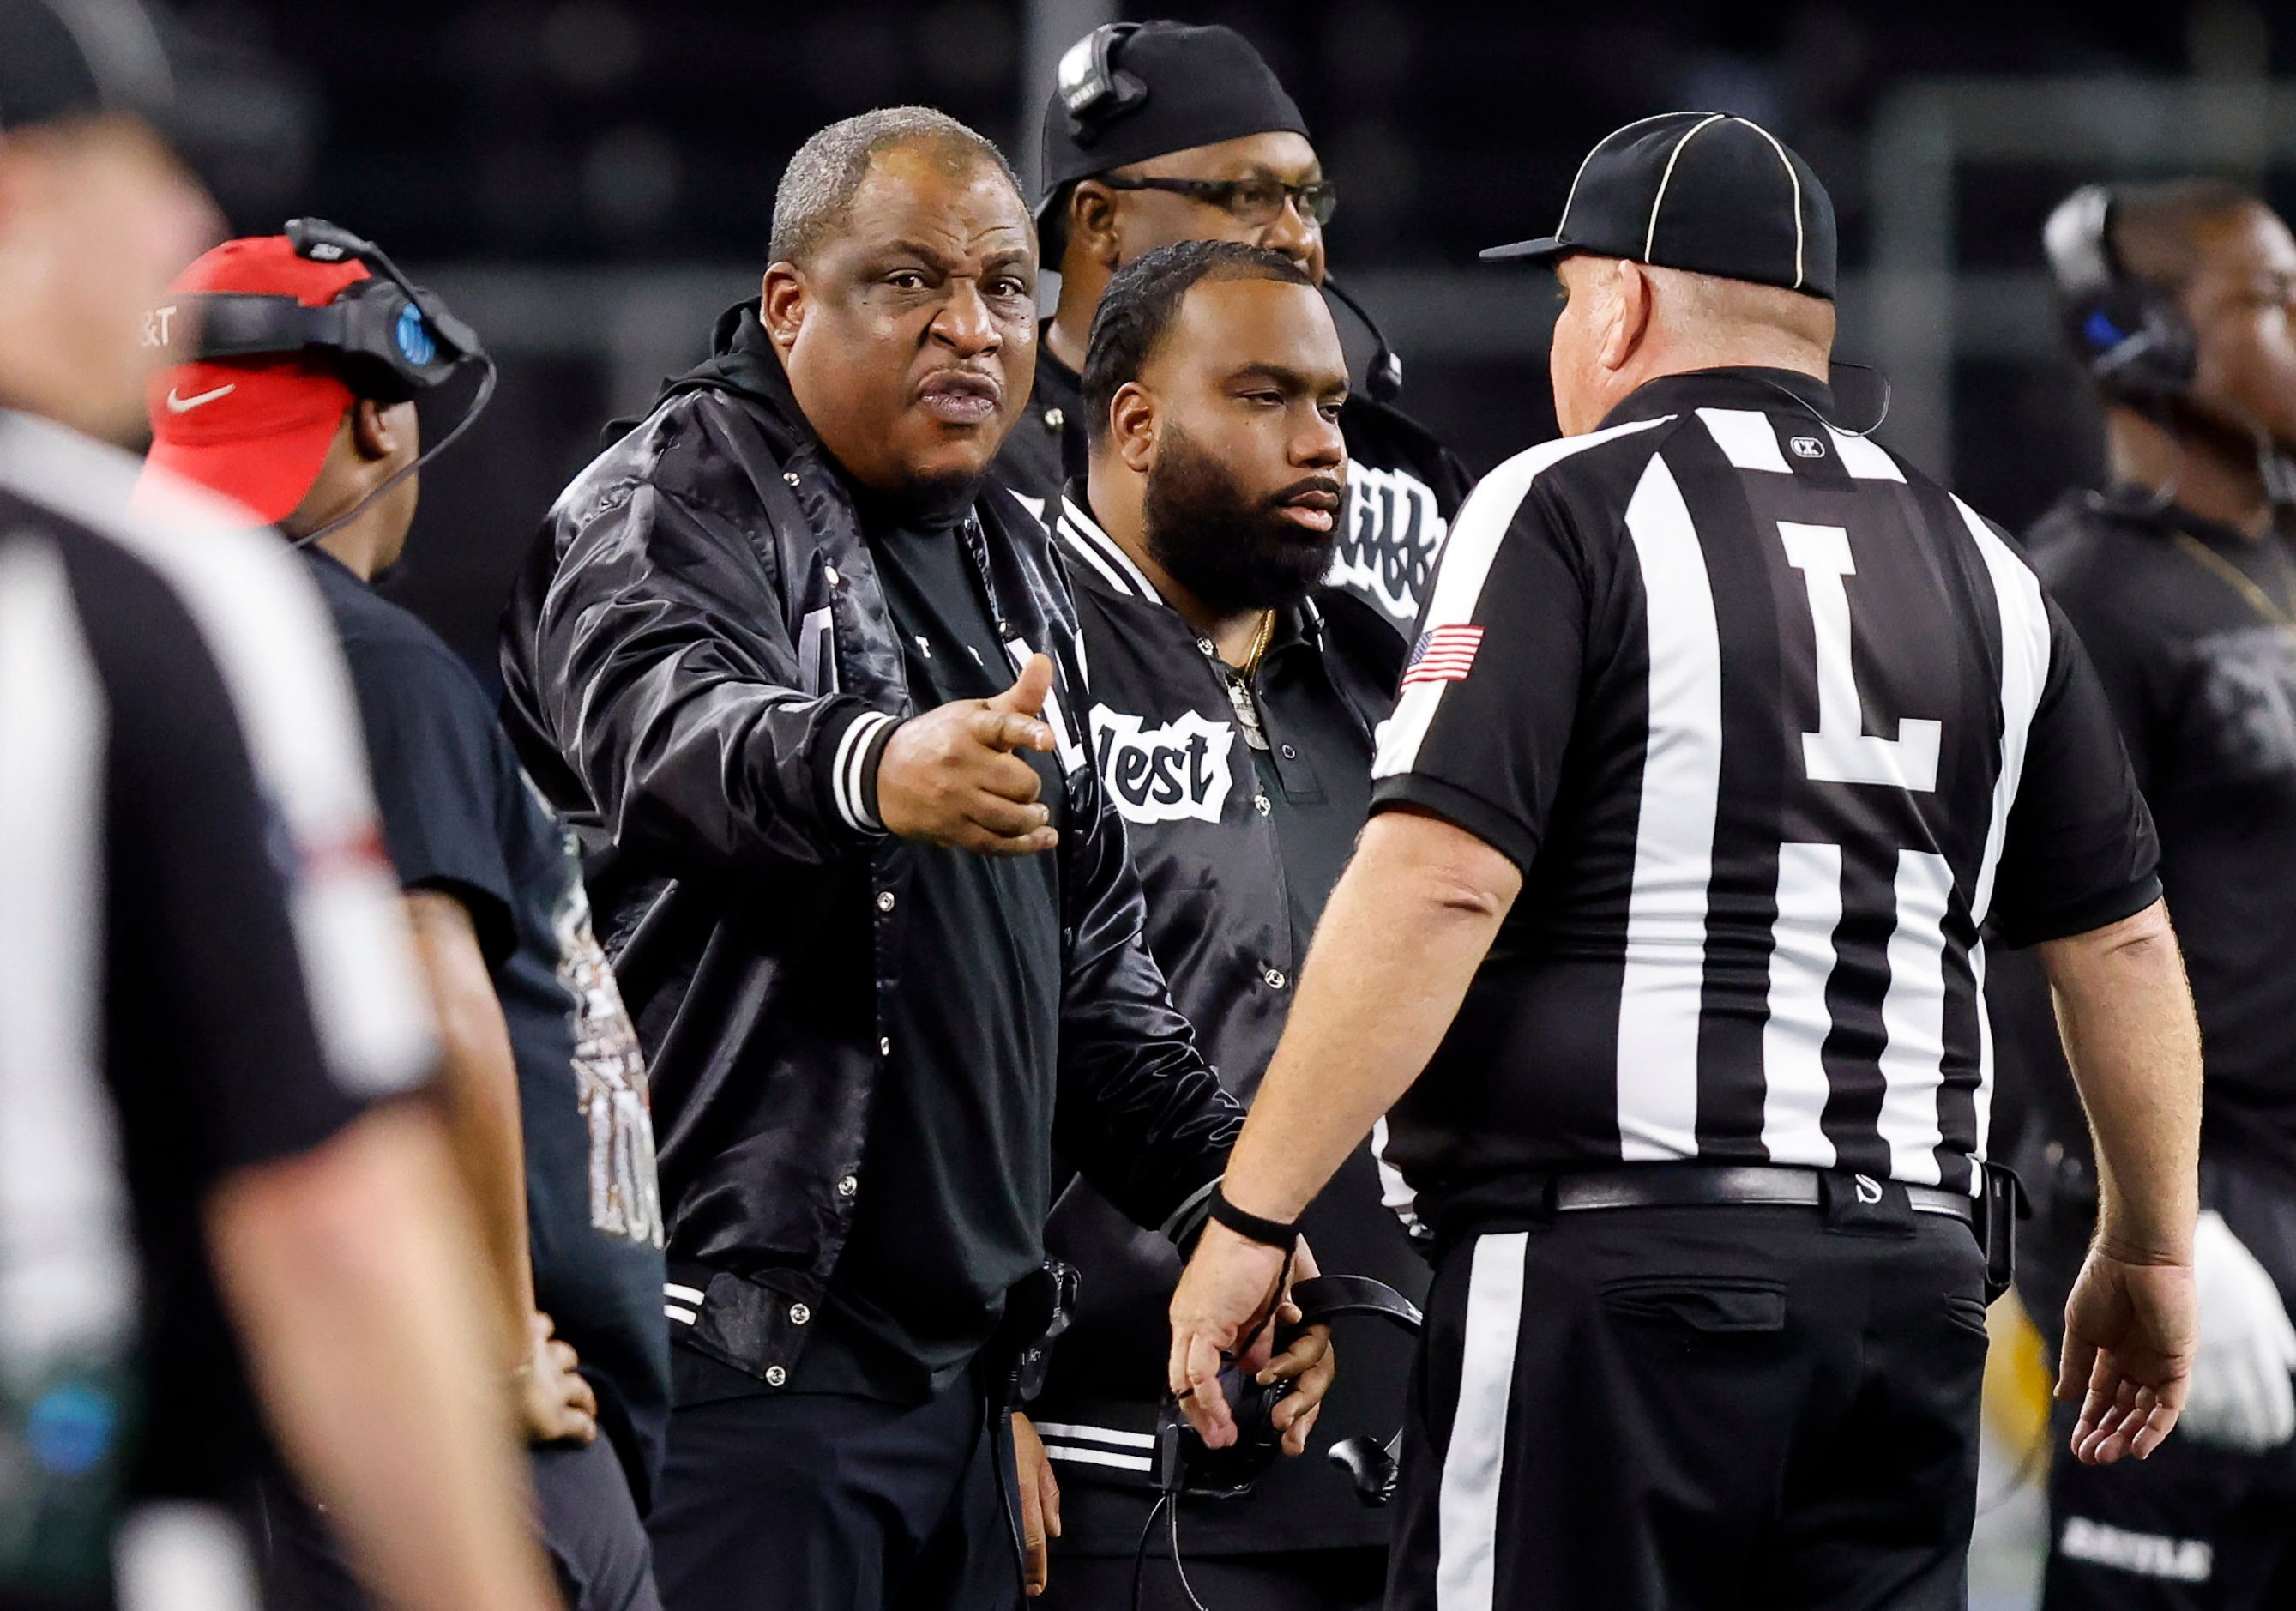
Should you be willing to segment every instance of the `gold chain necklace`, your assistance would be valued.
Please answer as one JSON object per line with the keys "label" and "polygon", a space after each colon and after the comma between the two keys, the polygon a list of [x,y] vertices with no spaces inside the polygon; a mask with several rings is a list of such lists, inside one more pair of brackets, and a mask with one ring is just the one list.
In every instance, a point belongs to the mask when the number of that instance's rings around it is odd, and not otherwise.
{"label": "gold chain necklace", "polygon": [[[2186,553],[2232,587],[2265,621],[2285,629],[2296,629],[2296,613],[2275,600],[2253,579],[2202,541],[2183,530],[2174,532],[2175,540]],[[2296,571],[2274,538],[2268,538],[2281,576],[2284,592],[2296,597]]]}
{"label": "gold chain necklace", "polygon": [[1220,663],[1231,703],[1250,748],[1266,751],[1269,746],[1250,684],[1271,643],[1276,620],[1276,611],[1266,611],[1244,665],[1240,668]]}
{"label": "gold chain necklace", "polygon": [[1276,612],[1271,609],[1265,612],[1259,627],[1244,664],[1241,669],[1242,673],[1247,679],[1255,675],[1264,656],[1270,645],[1276,621]]}

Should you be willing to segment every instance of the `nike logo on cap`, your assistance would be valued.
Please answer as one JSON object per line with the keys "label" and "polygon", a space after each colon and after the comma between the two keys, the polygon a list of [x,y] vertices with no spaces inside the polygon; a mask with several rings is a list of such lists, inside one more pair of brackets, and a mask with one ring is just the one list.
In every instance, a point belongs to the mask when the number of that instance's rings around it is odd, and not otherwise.
{"label": "nike logo on cap", "polygon": [[180,397],[172,385],[164,400],[167,407],[173,414],[181,415],[222,398],[236,390],[236,382],[226,384],[188,398]]}

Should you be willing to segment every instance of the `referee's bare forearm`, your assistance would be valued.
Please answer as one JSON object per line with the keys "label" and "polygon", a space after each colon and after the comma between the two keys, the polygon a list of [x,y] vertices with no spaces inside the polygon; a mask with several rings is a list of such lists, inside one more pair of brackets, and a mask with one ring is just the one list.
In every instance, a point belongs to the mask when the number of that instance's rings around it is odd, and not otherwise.
{"label": "referee's bare forearm", "polygon": [[1432,1057],[1521,887],[1521,873],[1501,852],[1447,821],[1400,809],[1372,818],[1315,934],[1292,1013],[1230,1163],[1224,1191],[1229,1199],[1250,1212],[1286,1221],[1295,1219]]}
{"label": "referee's bare forearm", "polygon": [[2100,1188],[2098,1237],[2107,1256],[2129,1263],[2189,1263],[2197,1200],[2197,1158],[2202,1089],[2202,1051],[2189,985],[2164,902],[2158,902],[2113,925],[2041,946],[2068,1060],[2095,1135]]}

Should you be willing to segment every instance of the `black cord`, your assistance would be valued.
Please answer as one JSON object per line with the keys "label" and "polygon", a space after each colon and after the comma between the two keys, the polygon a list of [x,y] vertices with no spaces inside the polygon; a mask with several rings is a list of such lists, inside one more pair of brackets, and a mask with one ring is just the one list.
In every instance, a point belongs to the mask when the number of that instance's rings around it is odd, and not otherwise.
{"label": "black cord", "polygon": [[1167,1493],[1159,1496],[1144,1522],[1136,1547],[1130,1599],[1131,1611],[1140,1611],[1142,1584],[1148,1542],[1153,1533],[1157,1521],[1172,1498]]}
{"label": "black cord", "polygon": [[1176,1574],[1181,1588],[1193,1611],[1209,1611],[1195,1594],[1186,1576],[1181,1557],[1178,1537],[1178,1504],[1172,1503],[1167,1513],[1170,1554]]}
{"label": "black cord", "polygon": [[1831,360],[1833,366],[1862,370],[1876,374],[1880,378],[1883,390],[1881,409],[1874,422],[1862,429],[1853,429],[1837,424],[1822,415],[1807,400],[1790,390],[1759,375],[1753,377],[1763,385],[1791,402],[1830,430],[1839,431],[1843,435],[1862,439],[1870,438],[1886,422],[1893,399],[1893,386],[1887,374],[1875,366],[1836,358]]}
{"label": "black cord", "polygon": [[473,424],[490,401],[498,379],[498,369],[491,357],[481,354],[479,358],[484,366],[479,390],[464,413],[445,436],[419,454],[416,459],[381,482],[347,510],[308,532],[294,538],[290,546],[300,549],[350,522],[376,500],[453,445]]}

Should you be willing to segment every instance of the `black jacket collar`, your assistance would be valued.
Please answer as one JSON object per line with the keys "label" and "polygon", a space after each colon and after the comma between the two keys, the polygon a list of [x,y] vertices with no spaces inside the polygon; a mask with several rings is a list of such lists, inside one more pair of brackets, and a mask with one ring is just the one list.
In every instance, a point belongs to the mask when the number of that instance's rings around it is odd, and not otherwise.
{"label": "black jacket collar", "polygon": [[820,441],[795,397],[779,355],[761,325],[759,298],[727,308],[713,327],[711,356],[685,373],[665,382],[654,402],[655,408],[674,397],[710,390],[741,397],[767,409],[791,439],[813,451],[836,475],[866,531],[881,530],[896,524],[939,530],[955,526],[972,512],[981,481],[912,498],[878,493],[857,483]]}
{"label": "black jacket collar", "polygon": [[1833,390],[1826,383],[1798,372],[1764,367],[1728,367],[1665,375],[1648,382],[1620,402],[1602,421],[1603,428],[1685,413],[1702,407],[1743,408],[1775,407],[1782,403],[1807,408],[1831,423],[1835,405]]}

